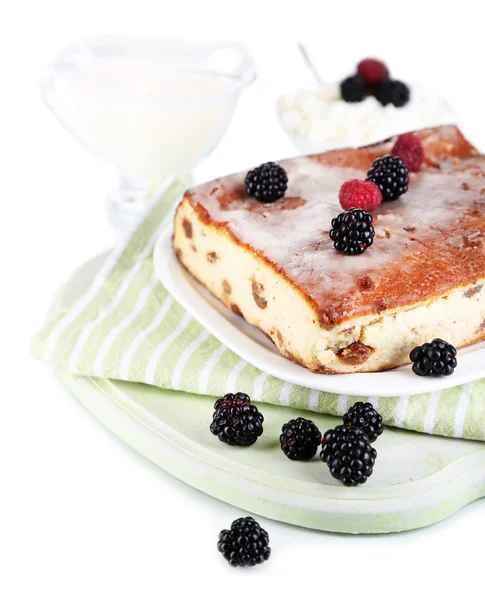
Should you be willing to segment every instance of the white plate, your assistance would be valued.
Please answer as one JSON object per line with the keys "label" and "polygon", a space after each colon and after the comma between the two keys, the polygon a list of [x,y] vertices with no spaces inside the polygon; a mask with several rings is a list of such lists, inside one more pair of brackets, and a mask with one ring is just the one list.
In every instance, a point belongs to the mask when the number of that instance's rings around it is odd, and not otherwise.
{"label": "white plate", "polygon": [[173,252],[171,240],[173,230],[171,226],[163,232],[154,249],[154,264],[156,272],[162,283],[178,302],[218,339],[234,352],[256,367],[271,375],[286,381],[316,390],[355,396],[375,396],[379,397],[411,395],[449,388],[485,377],[485,341],[459,351],[459,365],[452,376],[439,378],[418,377],[412,371],[410,366],[379,373],[363,373],[336,375],[315,374],[283,357],[276,348],[261,331],[230,311],[183,268]]}

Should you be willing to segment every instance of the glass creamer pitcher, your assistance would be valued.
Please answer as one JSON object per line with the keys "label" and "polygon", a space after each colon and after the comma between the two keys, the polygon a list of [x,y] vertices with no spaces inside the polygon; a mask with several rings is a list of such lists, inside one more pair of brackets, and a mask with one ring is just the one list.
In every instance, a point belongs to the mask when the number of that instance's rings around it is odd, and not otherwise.
{"label": "glass creamer pitcher", "polygon": [[69,132],[85,147],[114,166],[121,177],[118,188],[108,199],[109,214],[117,229],[126,229],[142,208],[149,190],[169,176],[186,176],[216,147],[229,125],[241,91],[255,79],[254,63],[244,47],[235,43],[187,42],[137,38],[97,37],[78,40],[59,53],[42,81],[41,90],[45,103]]}

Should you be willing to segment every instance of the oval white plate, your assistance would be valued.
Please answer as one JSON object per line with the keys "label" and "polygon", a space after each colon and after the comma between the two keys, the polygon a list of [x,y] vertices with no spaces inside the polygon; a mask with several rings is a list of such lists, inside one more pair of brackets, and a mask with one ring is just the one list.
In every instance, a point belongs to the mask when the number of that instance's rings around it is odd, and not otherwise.
{"label": "oval white plate", "polygon": [[184,269],[174,254],[171,241],[173,229],[170,225],[161,235],[154,249],[154,264],[156,272],[162,283],[178,302],[218,339],[234,352],[256,367],[271,375],[286,381],[316,390],[355,396],[364,396],[391,397],[424,393],[449,388],[485,377],[485,341],[459,351],[459,365],[452,376],[439,378],[417,377],[412,371],[410,366],[378,373],[362,373],[338,375],[315,374],[283,357],[276,348],[259,329],[249,324],[243,319],[235,315],[200,284]]}

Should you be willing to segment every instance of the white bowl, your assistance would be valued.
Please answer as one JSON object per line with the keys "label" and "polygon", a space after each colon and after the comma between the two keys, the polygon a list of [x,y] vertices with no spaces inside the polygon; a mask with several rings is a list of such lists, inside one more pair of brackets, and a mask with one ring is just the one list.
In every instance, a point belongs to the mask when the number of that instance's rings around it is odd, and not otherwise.
{"label": "white bowl", "polygon": [[324,84],[318,88],[300,91],[282,96],[278,99],[276,110],[281,126],[298,150],[305,154],[312,154],[340,148],[357,147],[374,143],[394,135],[419,129],[458,122],[456,115],[448,103],[438,95],[422,85],[418,83],[411,85],[411,100],[403,107],[397,108],[392,105],[382,106],[375,98],[370,96],[360,103],[346,103],[341,98],[338,84]]}

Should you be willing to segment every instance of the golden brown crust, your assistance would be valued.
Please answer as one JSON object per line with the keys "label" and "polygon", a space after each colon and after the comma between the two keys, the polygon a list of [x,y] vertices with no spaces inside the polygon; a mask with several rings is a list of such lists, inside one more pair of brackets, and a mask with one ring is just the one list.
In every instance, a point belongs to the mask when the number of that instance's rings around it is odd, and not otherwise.
{"label": "golden brown crust", "polygon": [[[243,248],[284,278],[312,309],[322,327],[328,329],[349,319],[370,314],[379,314],[396,308],[413,306],[423,302],[430,302],[455,288],[470,285],[485,275],[485,256],[483,241],[485,231],[484,196],[468,204],[458,220],[446,231],[436,230],[436,235],[423,243],[419,236],[421,227],[410,224],[403,228],[408,236],[404,243],[414,244],[413,251],[399,258],[399,268],[380,269],[378,279],[371,273],[363,273],[354,290],[342,295],[337,288],[326,290],[324,296],[318,297],[311,293],[286,273],[285,266],[274,262],[264,253],[236,235],[226,221],[214,219],[205,206],[197,188],[186,193],[182,202],[189,202],[201,222],[222,232],[238,246]],[[426,164],[423,171],[451,173],[459,179],[458,185],[469,194],[474,194],[468,180],[485,177],[485,157],[478,155],[474,147],[466,140],[458,129],[449,127],[425,130],[419,133],[425,146]],[[328,166],[360,168],[366,169],[374,159],[390,151],[393,140],[357,149],[338,150],[310,157],[314,161]],[[236,185],[217,197],[222,211],[234,202],[246,199],[245,191],[241,185]],[[306,199],[291,197],[280,201],[279,210],[294,210],[305,203]],[[267,211],[264,205],[247,203],[247,211]],[[220,194],[221,184],[214,182],[209,195]],[[191,233],[190,223],[182,223],[187,236]]]}
{"label": "golden brown crust", "polygon": [[[425,150],[425,162],[424,169],[440,169],[445,162],[454,164],[454,158],[459,160],[469,158],[478,154],[476,149],[463,135],[459,129],[454,126],[448,126],[453,132],[453,139],[447,139],[443,133],[446,128],[442,127],[425,129],[415,132],[422,140]],[[367,170],[374,160],[390,152],[396,138],[392,137],[386,140],[355,149],[351,148],[341,149],[310,156],[315,160],[323,164],[342,167],[349,167]]]}
{"label": "golden brown crust", "polygon": [[226,227],[226,223],[221,223],[213,220],[203,205],[193,199],[194,194],[194,190],[187,190],[176,211],[180,210],[185,202],[189,203],[196,213],[200,221],[207,226],[212,227],[227,236],[237,245],[256,257],[284,278],[304,300],[305,302],[309,304],[318,316],[320,323],[323,327],[331,328],[334,324],[319,309],[317,302],[296,285],[292,280],[287,277],[285,272],[270,260],[261,252],[257,250],[250,245],[241,241],[238,237],[234,235],[230,229]]}

